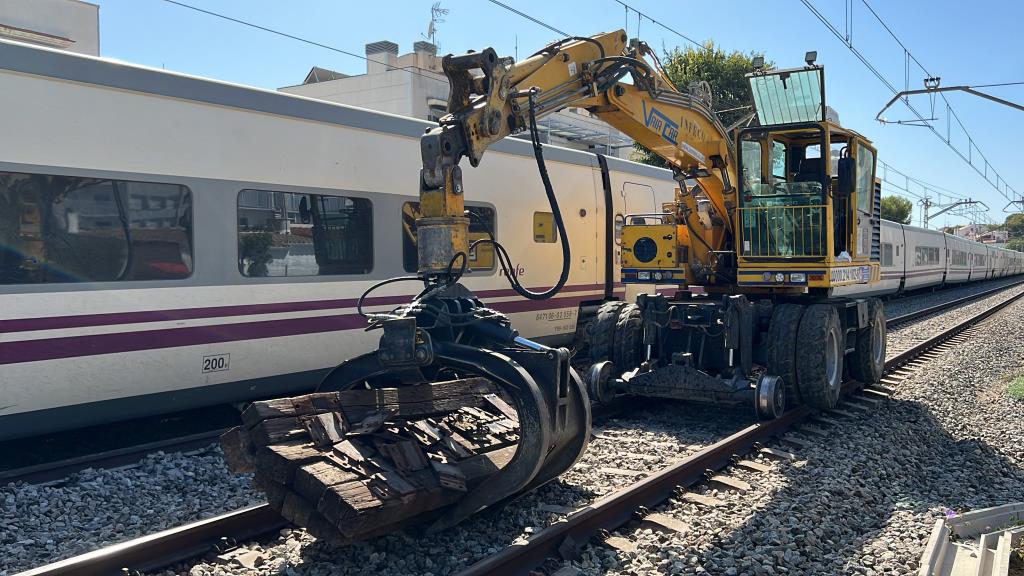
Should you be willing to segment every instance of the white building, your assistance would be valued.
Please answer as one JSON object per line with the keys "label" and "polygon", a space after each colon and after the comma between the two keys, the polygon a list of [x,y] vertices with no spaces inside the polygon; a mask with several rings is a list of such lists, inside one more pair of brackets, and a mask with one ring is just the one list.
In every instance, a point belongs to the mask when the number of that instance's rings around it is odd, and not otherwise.
{"label": "white building", "polygon": [[[360,75],[348,75],[317,67],[312,68],[301,85],[279,88],[284,92],[382,111],[412,117],[436,121],[446,113],[446,104],[450,88],[441,68],[441,60],[433,44],[422,41],[416,42],[412,53],[399,56],[399,46],[389,40],[366,44],[367,72]],[[592,116],[583,109],[569,108],[538,121],[545,142],[576,149],[587,150],[628,159],[632,147],[632,140],[614,128]]]}
{"label": "white building", "polygon": [[99,5],[79,0],[0,0],[0,39],[8,39],[95,56],[99,56]]}
{"label": "white building", "polygon": [[989,226],[985,224],[975,224],[973,223],[955,228],[955,235],[974,241],[993,244],[999,244],[1007,242],[1008,234],[1006,230],[994,230]]}

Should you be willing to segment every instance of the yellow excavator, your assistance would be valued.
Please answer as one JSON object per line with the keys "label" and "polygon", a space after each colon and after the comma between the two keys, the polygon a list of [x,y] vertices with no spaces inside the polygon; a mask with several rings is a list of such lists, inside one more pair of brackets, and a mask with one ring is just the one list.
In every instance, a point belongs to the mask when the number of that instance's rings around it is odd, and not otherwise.
{"label": "yellow excavator", "polygon": [[[442,67],[451,85],[447,114],[421,137],[420,212],[416,217],[418,275],[385,280],[423,282],[423,290],[413,301],[386,314],[366,314],[372,328],[383,328],[378,350],[340,364],[321,382],[320,392],[416,386],[443,379],[483,377],[495,384],[516,412],[519,439],[515,455],[504,467],[443,511],[433,528],[448,526],[499,500],[549,481],[570,467],[585,450],[589,436],[591,401],[606,402],[619,393],[753,406],[760,418],[775,418],[790,404],[804,402],[816,408],[832,408],[839,397],[845,373],[862,382],[878,381],[885,361],[885,321],[879,300],[856,296],[879,280],[879,193],[875,181],[875,150],[863,136],[844,128],[824,101],[824,71],[808,57],[807,66],[786,70],[755,69],[748,75],[756,106],[757,124],[729,130],[716,118],[706,84],[681,93],[669,80],[651,48],[620,31],[557,41],[518,63],[491,50],[444,57]],[[514,272],[504,274],[517,292],[530,299],[554,296],[569,277],[570,243],[545,165],[536,120],[569,106],[581,107],[635,139],[667,162],[680,186],[662,213],[626,215],[621,237],[622,282],[672,286],[672,294],[646,293],[633,302],[610,301],[601,305],[585,337],[593,363],[586,385],[571,366],[568,349],[548,347],[519,336],[506,316],[487,307],[459,282],[472,251],[487,247],[508,272],[513,268],[509,254],[494,236],[469,240],[470,213],[466,212],[460,162],[465,157],[477,167],[489,146],[514,133],[529,131],[563,252],[562,275],[551,289],[534,293],[520,285]]]}
{"label": "yellow excavator", "polygon": [[[784,396],[822,408],[832,407],[838,399],[846,356],[850,373],[863,381],[878,381],[884,359],[884,324],[878,300],[835,296],[840,292],[848,295],[879,280],[879,200],[875,180],[875,150],[863,136],[840,126],[834,112],[825,105],[824,71],[809,52],[806,67],[765,71],[763,63],[748,75],[756,107],[758,125],[737,130],[735,141],[711,109],[709,87],[698,85],[685,94],[674,88],[650,47],[618,31],[587,38],[571,38],[551,45],[519,63],[497,57],[493,50],[445,58],[443,66],[452,86],[447,116],[423,137],[419,271],[427,277],[450,278],[453,262],[468,250],[459,162],[464,155],[476,167],[488,146],[514,132],[535,129],[536,119],[569,106],[582,107],[647,147],[670,165],[679,184],[675,200],[662,214],[628,215],[622,233],[622,281],[689,287],[676,296],[642,296],[636,304],[609,303],[600,310],[590,333],[591,358],[614,362],[594,364],[590,396],[604,400],[617,390],[693,400],[744,401],[752,389],[761,416],[777,415],[785,405]],[[570,246],[555,210],[563,248]],[[557,291],[568,274],[568,258],[559,282],[549,293]],[[551,187],[540,161],[542,176],[550,196]],[[702,292],[720,298],[694,298]]]}

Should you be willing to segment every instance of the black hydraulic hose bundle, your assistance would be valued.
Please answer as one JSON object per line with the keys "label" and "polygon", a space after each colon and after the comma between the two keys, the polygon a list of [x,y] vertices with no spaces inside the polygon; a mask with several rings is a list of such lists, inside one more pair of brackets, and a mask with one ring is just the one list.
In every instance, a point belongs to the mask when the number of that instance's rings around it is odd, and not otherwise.
{"label": "black hydraulic hose bundle", "polygon": [[489,238],[478,240],[470,246],[471,250],[480,244],[487,243],[492,245],[500,265],[511,287],[520,295],[531,300],[541,300],[550,298],[559,292],[567,282],[571,266],[571,252],[562,214],[547,171],[536,121],[535,104],[535,90],[527,92],[529,104],[529,128],[535,157],[562,246],[562,268],[560,276],[555,285],[542,292],[534,292],[522,286],[514,271],[514,266],[505,248],[495,239],[492,231],[488,230]]}

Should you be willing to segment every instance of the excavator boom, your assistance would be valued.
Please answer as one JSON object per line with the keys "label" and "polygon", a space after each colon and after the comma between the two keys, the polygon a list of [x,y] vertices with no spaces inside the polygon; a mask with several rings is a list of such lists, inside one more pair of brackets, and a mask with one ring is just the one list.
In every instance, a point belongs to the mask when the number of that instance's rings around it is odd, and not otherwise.
{"label": "excavator boom", "polygon": [[[425,221],[427,238],[420,238],[420,274],[446,274],[459,253],[468,249],[458,163],[465,156],[476,167],[488,146],[513,133],[529,129],[539,119],[570,106],[585,109],[650,149],[668,163],[680,184],[678,224],[699,241],[687,251],[694,269],[706,269],[727,246],[733,233],[731,212],[735,204],[733,152],[726,129],[710,108],[710,91],[680,92],[666,77],[649,47],[638,40],[628,44],[626,34],[621,30],[588,38],[572,38],[552,44],[520,62],[498,57],[492,49],[459,56],[446,56],[442,66],[451,83],[448,115],[422,137],[421,198],[424,218],[439,219]],[[699,201],[711,205],[702,222],[698,208]],[[699,182],[699,192],[692,192],[686,181]],[[707,226],[709,211],[714,225]],[[700,279],[714,281],[709,274]]]}

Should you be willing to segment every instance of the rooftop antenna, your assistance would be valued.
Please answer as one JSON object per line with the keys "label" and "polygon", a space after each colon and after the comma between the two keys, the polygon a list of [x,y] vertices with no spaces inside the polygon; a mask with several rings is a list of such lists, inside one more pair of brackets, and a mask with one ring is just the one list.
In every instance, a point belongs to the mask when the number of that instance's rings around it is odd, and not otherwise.
{"label": "rooftop antenna", "polygon": [[426,34],[421,35],[437,47],[436,37],[437,25],[446,21],[443,17],[449,13],[449,9],[443,8],[441,6],[441,2],[435,2],[431,8],[431,19]]}

